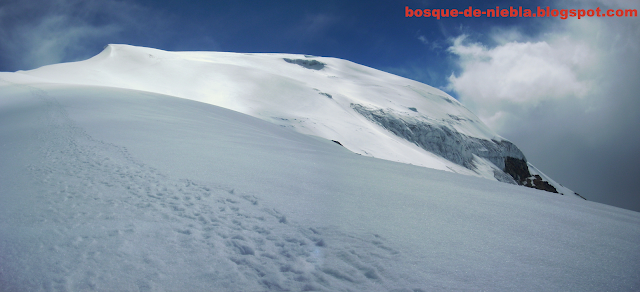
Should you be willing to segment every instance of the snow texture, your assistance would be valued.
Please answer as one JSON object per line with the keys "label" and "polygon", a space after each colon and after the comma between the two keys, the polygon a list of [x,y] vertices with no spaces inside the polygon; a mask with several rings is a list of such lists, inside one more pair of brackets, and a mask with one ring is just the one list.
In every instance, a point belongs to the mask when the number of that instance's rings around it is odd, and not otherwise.
{"label": "snow texture", "polygon": [[7,81],[25,77],[0,73],[0,279],[1,291],[439,291],[462,290],[539,291],[632,291],[640,288],[640,252],[637,245],[640,235],[640,214],[632,211],[474,177],[356,155],[330,141],[305,135],[234,111],[184,99],[129,89]]}
{"label": "snow texture", "polygon": [[38,117],[33,123],[37,130],[29,136],[31,163],[25,165],[24,176],[32,179],[26,188],[3,194],[3,206],[16,206],[7,196],[28,196],[28,209],[13,209],[11,217],[3,218],[2,239],[2,271],[0,284],[4,291],[84,291],[88,290],[133,291],[208,291],[212,290],[247,291],[302,291],[360,289],[375,288],[380,280],[377,269],[383,269],[385,260],[398,261],[395,251],[386,247],[383,238],[371,234],[361,238],[324,227],[303,226],[288,221],[284,213],[266,206],[255,196],[185,179],[174,179],[132,157],[126,148],[95,139],[70,119],[64,108],[44,91],[34,87],[27,87],[32,99],[28,107],[35,109],[27,115]]}
{"label": "snow texture", "polygon": [[[358,154],[511,183],[521,182],[510,177],[504,166],[505,154],[527,161],[517,147],[489,129],[472,113],[450,96],[440,90],[417,82],[340,59],[290,54],[245,54],[214,52],[168,52],[154,49],[121,45],[108,45],[101,54],[85,61],[47,66],[34,70],[17,72],[20,78],[14,79],[69,84],[106,86],[147,91],[200,101],[245,113],[299,132],[338,141],[346,148]],[[555,183],[555,188],[566,194],[575,194],[570,190]],[[438,139],[447,141],[440,145]],[[474,159],[474,155],[485,160]],[[412,128],[410,135],[406,128]]]}
{"label": "snow texture", "polygon": [[[557,291],[636,291],[640,285],[640,213],[496,181],[510,182],[502,168],[503,157],[521,157],[518,149],[491,131],[458,102],[435,88],[340,59],[286,54],[245,54],[202,52],[171,52],[112,44],[96,57],[86,61],[48,66],[27,72],[0,73],[0,291]],[[529,174],[550,182],[560,193],[571,193],[528,163]]]}
{"label": "snow texture", "polygon": [[212,52],[168,52],[154,49],[121,45],[108,45],[103,52],[86,61],[52,65],[29,71],[19,71],[12,77],[16,83],[25,80],[54,83],[105,86],[139,90],[169,95],[212,104],[247,114],[303,133],[338,141],[346,148],[357,154],[496,180],[492,170],[486,173],[470,169],[424,149],[363,118],[351,108],[351,104],[410,113],[447,123],[455,119],[456,125],[452,128],[466,136],[499,141],[504,140],[489,129],[474,115],[455,100],[442,91],[421,83],[340,59],[288,54],[247,54]]}

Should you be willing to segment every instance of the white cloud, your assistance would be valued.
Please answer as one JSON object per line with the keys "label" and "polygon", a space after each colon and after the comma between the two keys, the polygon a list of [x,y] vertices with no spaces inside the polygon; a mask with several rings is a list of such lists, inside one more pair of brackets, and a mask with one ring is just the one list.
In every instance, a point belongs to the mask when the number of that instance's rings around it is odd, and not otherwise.
{"label": "white cloud", "polygon": [[330,27],[335,24],[337,20],[335,16],[329,14],[323,13],[318,13],[316,14],[307,14],[304,19],[302,23],[297,30],[301,30],[306,36],[310,36],[314,37],[319,34],[323,33]]}
{"label": "white cloud", "polygon": [[69,53],[70,50],[75,50],[82,45],[83,40],[105,37],[119,32],[122,29],[116,25],[109,25],[98,27],[80,23],[78,24],[72,24],[70,19],[64,15],[52,15],[44,18],[32,26],[19,28],[19,48],[14,48],[14,50],[21,49],[23,54],[23,62],[28,66],[36,67],[43,64],[57,63],[62,62]]}
{"label": "white cloud", "polygon": [[88,57],[97,54],[96,47],[100,48],[124,33],[138,32],[149,28],[150,17],[148,11],[139,5],[122,1],[110,1],[88,0],[84,1],[70,0],[63,0],[47,1],[38,0],[34,1],[14,1],[0,5],[0,52],[4,55],[0,57],[3,67],[12,67],[18,69],[30,69],[44,65],[66,61],[71,61]]}
{"label": "white cloud", "polygon": [[592,64],[593,54],[585,44],[562,39],[527,42],[511,41],[490,49],[480,44],[467,41],[467,37],[463,35],[455,39],[448,51],[460,57],[459,64],[463,72],[458,76],[450,75],[449,89],[458,93],[461,101],[474,110],[481,119],[498,131],[509,125],[509,119],[526,113],[543,101],[549,100],[582,98],[588,93],[591,81],[580,76],[579,72]]}
{"label": "white cloud", "polygon": [[424,44],[426,45],[430,43],[429,42],[427,38],[425,36],[421,35],[419,37],[418,35],[418,40]]}
{"label": "white cloud", "polygon": [[[450,76],[448,88],[458,94],[459,99],[495,130],[521,148],[529,160],[550,176],[592,200],[639,210],[640,206],[635,179],[640,173],[636,165],[640,157],[640,138],[637,134],[640,130],[640,81],[640,20],[636,18],[585,18],[587,19],[550,20],[540,34],[527,36],[516,28],[490,30],[489,35],[495,45],[491,47],[470,40],[474,35],[457,37],[450,42],[449,52],[456,57],[461,72]],[[562,5],[579,8],[638,8],[638,2],[618,1],[564,1]]]}

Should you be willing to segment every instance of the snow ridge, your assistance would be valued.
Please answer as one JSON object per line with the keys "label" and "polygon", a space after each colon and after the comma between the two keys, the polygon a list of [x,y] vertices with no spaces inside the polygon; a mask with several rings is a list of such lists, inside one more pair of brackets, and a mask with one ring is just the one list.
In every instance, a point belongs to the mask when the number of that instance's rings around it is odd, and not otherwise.
{"label": "snow ridge", "polygon": [[[41,82],[116,87],[164,94],[211,104],[247,114],[302,133],[337,141],[352,152],[377,158],[511,183],[516,182],[505,167],[505,157],[517,158],[526,165],[526,158],[515,145],[503,139],[485,125],[472,113],[456,100],[442,91],[424,84],[341,59],[289,54],[248,54],[213,52],[174,52],[124,45],[108,45],[103,52],[85,61],[47,66],[6,76],[31,82],[35,79]],[[562,193],[574,193],[568,189],[552,183]]]}

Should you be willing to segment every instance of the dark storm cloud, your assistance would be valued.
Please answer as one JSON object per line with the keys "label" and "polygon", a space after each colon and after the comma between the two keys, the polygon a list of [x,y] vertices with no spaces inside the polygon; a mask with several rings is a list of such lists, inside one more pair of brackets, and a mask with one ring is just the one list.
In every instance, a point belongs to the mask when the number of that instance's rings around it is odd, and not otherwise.
{"label": "dark storm cloud", "polygon": [[[512,28],[515,33],[504,39],[505,34],[500,34],[495,38],[503,38],[490,47],[482,43],[457,39],[450,48],[451,52],[459,57],[458,61],[462,69],[461,73],[450,77],[450,88],[459,95],[461,101],[469,106],[495,130],[518,145],[534,165],[557,181],[592,200],[625,208],[640,211],[640,192],[634,179],[640,175],[637,164],[640,159],[640,114],[640,85],[637,81],[640,76],[640,21],[636,18],[589,18],[549,22],[544,33],[532,38],[526,35],[519,35],[518,28]],[[604,3],[598,2],[566,2],[562,5],[585,5],[595,9]],[[607,2],[615,8],[637,8],[630,2]]]}
{"label": "dark storm cloud", "polygon": [[[593,90],[578,106],[566,105],[573,108],[573,112],[564,116],[558,113],[554,123],[547,126],[547,131],[555,137],[539,147],[531,147],[532,158],[549,165],[549,174],[596,201],[634,210],[640,211],[640,192],[636,180],[640,173],[638,166],[640,159],[640,116],[640,84],[637,80],[640,76],[640,36],[638,29],[640,22],[636,19],[610,19],[596,26],[585,27],[581,30],[575,31],[575,35],[584,34],[589,37],[600,58],[590,73],[593,77]],[[514,140],[521,140],[523,145],[535,145],[535,134],[530,136],[513,131]]]}

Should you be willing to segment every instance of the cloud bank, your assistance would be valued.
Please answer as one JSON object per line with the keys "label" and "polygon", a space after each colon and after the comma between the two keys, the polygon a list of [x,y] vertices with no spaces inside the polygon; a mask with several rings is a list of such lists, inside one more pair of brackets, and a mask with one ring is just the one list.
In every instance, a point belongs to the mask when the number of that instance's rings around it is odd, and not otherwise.
{"label": "cloud bank", "polygon": [[[635,163],[639,160],[640,139],[637,134],[640,130],[640,86],[637,80],[640,76],[640,23],[637,18],[590,18],[554,22],[542,33],[535,37],[525,36],[515,28],[507,30],[495,30],[489,34],[496,45],[490,47],[472,40],[472,36],[462,35],[452,39],[448,51],[456,57],[461,73],[450,75],[447,89],[452,91],[486,123],[495,130],[521,147],[531,162],[555,179],[592,200],[640,211],[640,197],[634,182],[640,173]],[[617,8],[635,8],[631,2],[619,1]],[[599,1],[591,5],[602,5]]]}
{"label": "cloud bank", "polygon": [[476,43],[465,42],[468,36],[462,35],[454,40],[448,51],[460,57],[462,72],[459,76],[451,75],[449,87],[459,94],[461,100],[470,107],[487,123],[497,131],[508,127],[510,121],[538,107],[542,102],[551,100],[581,98],[589,92],[589,81],[579,77],[578,72],[583,71],[593,56],[586,45],[565,40],[528,42],[511,41],[493,48],[488,48]]}

